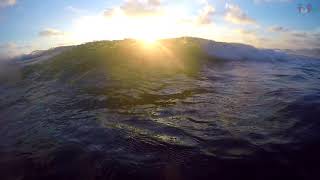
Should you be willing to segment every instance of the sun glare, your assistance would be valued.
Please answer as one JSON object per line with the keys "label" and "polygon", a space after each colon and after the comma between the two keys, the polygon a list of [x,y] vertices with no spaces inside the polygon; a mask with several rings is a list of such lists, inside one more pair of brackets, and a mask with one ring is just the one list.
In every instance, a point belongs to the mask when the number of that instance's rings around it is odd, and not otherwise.
{"label": "sun glare", "polygon": [[144,44],[149,45],[153,45],[159,40],[155,38],[142,38],[138,40],[142,41]]}
{"label": "sun glare", "polygon": [[107,39],[126,39],[124,38],[136,39],[140,41],[144,44],[150,46],[155,44],[159,39],[163,39],[181,36],[180,32],[184,31],[186,27],[179,24],[177,19],[170,14],[163,14],[149,17],[147,16],[132,17],[122,13],[118,12],[107,18],[99,16],[89,16],[83,17],[74,22],[72,33],[72,38],[79,43],[92,41],[96,40]]}
{"label": "sun glare", "polygon": [[148,48],[149,48],[153,47],[157,45],[159,40],[161,39],[160,35],[157,36],[157,35],[149,33],[145,32],[147,33],[143,33],[138,36],[134,37],[134,39],[136,39],[142,43],[142,45]]}

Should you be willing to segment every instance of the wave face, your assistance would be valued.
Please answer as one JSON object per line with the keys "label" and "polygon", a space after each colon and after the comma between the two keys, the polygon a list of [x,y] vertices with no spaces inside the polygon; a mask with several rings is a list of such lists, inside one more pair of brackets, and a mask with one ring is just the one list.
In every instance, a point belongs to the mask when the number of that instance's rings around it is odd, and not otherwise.
{"label": "wave face", "polygon": [[76,66],[76,61],[60,67],[59,72],[49,70],[56,64],[34,65],[32,71],[27,67],[23,67],[21,80],[14,84],[0,86],[0,143],[0,179],[129,179],[253,179],[311,179],[318,177],[320,141],[320,61],[312,60],[270,61],[224,61],[211,59],[202,63],[194,74],[176,71],[172,73],[143,71],[138,73],[127,68],[124,76],[111,72],[109,68],[97,66]]}

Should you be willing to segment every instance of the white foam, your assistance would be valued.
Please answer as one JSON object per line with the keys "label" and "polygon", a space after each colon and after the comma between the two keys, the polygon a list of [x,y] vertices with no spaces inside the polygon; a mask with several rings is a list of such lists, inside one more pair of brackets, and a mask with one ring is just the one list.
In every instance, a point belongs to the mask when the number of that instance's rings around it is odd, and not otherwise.
{"label": "white foam", "polygon": [[203,48],[208,54],[210,56],[222,59],[231,60],[265,60],[269,61],[282,60],[306,59],[314,59],[314,57],[301,56],[301,55],[294,54],[290,54],[286,52],[281,50],[265,49],[259,49],[249,45],[233,43],[227,43],[211,41],[202,41],[202,46]]}
{"label": "white foam", "polygon": [[54,48],[47,50],[35,51],[29,54],[20,56],[15,58],[14,57],[14,61],[22,65],[28,65],[37,63],[45,61],[50,59],[60,54],[65,51],[70,49],[74,47],[72,46],[63,46],[61,47]]}

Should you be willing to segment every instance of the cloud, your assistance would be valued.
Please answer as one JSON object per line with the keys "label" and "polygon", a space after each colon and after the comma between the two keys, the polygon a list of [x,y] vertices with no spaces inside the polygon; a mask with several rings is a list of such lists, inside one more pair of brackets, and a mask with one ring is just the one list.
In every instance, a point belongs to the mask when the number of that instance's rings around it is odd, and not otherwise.
{"label": "cloud", "polygon": [[309,31],[293,29],[282,26],[273,26],[268,28],[268,31],[274,33],[273,35],[272,33],[272,41],[274,41],[276,46],[284,48],[293,49],[309,48],[312,49],[316,48],[320,48],[320,29],[308,30]]}
{"label": "cloud", "polygon": [[38,35],[42,37],[56,36],[60,36],[65,34],[65,33],[59,30],[50,28],[46,28],[48,29],[45,29],[39,32]]}
{"label": "cloud", "polygon": [[13,42],[10,42],[6,43],[0,44],[0,59],[4,59],[11,58],[15,56],[20,55],[29,51],[31,47],[30,45],[22,44],[18,44]]}
{"label": "cloud", "polygon": [[[181,16],[177,16],[180,18],[176,19],[177,24],[181,24],[188,25],[186,24],[197,27],[204,25],[208,25],[213,23],[213,19],[216,12],[216,10],[214,6],[207,1],[209,0],[198,0],[196,5],[199,6],[198,14],[193,16],[187,16],[189,15]],[[171,16],[175,16],[175,14],[171,14]]]}
{"label": "cloud", "polygon": [[16,44],[14,43],[3,43],[5,44],[0,44],[0,49],[14,48],[16,47]]}
{"label": "cloud", "polygon": [[308,33],[304,32],[293,32],[290,34],[294,37],[301,38],[308,38],[310,35]]}
{"label": "cloud", "polygon": [[205,2],[203,9],[201,11],[199,16],[197,20],[197,23],[201,25],[206,24],[210,24],[212,21],[212,17],[215,11],[215,8],[207,2]]}
{"label": "cloud", "polygon": [[64,9],[71,12],[77,14],[87,13],[88,11],[83,9],[77,8],[73,6],[68,6]]}
{"label": "cloud", "polygon": [[254,0],[255,3],[274,3],[272,2],[278,3],[276,2],[285,3],[283,2],[287,3],[285,2],[291,2],[294,0]]}
{"label": "cloud", "polygon": [[264,43],[267,42],[262,40],[266,40],[266,38],[261,36],[261,35],[257,29],[236,29],[232,31],[232,33],[235,37],[234,36],[234,41],[241,42],[239,43],[249,44],[253,45],[257,47],[264,47],[268,44]]}
{"label": "cloud", "polygon": [[282,26],[272,26],[274,27],[270,27],[268,30],[271,32],[289,32],[290,30],[289,29]]}
{"label": "cloud", "polygon": [[256,30],[244,29],[237,29],[234,31],[241,33],[239,34],[248,35],[256,35],[257,33],[257,31]]}
{"label": "cloud", "polygon": [[288,39],[294,41],[296,41],[298,46],[305,48],[320,48],[320,44],[319,42],[320,38],[320,34],[316,32],[312,32],[296,31],[292,31],[290,34]]}
{"label": "cloud", "polygon": [[160,6],[161,5],[161,1],[159,0],[150,0],[147,2],[151,5],[156,6]]}
{"label": "cloud", "polygon": [[162,2],[159,0],[144,0],[146,1],[138,0],[126,0],[120,7],[116,8],[109,9],[104,12],[104,15],[107,16],[111,16],[118,11],[120,11],[126,15],[129,16],[151,16],[158,15],[162,13]]}
{"label": "cloud", "polygon": [[2,8],[12,6],[16,4],[18,2],[15,0],[0,0],[0,8]]}
{"label": "cloud", "polygon": [[201,9],[199,9],[199,14],[195,16],[191,16],[184,14],[180,12],[172,11],[172,9],[168,8],[164,2],[160,0],[125,0],[123,3],[108,9],[104,11],[104,16],[108,18],[112,18],[117,17],[127,18],[127,23],[134,19],[145,18],[153,19],[156,21],[162,18],[166,18],[167,20],[171,22],[175,21],[178,24],[207,25],[212,23],[212,18],[215,12],[215,8],[206,0],[199,0],[195,3],[198,5],[201,4]]}
{"label": "cloud", "polygon": [[320,34],[318,32],[308,31],[303,31],[291,30],[287,33],[285,34],[280,37],[282,40],[283,41],[287,42],[288,46],[293,48],[296,49],[307,48],[311,49],[316,48],[320,48],[320,44],[319,42],[320,38]]}
{"label": "cloud", "polygon": [[256,24],[256,20],[255,20],[247,15],[238,5],[232,4],[227,3],[226,5],[226,9],[225,20],[235,24],[239,24],[243,25],[250,24]]}

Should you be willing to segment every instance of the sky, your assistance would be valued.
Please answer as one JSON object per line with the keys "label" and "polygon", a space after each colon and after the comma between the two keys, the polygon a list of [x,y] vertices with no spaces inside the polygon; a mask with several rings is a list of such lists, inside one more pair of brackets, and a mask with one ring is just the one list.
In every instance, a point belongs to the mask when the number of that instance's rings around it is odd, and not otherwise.
{"label": "sky", "polygon": [[79,44],[92,41],[131,38],[146,40],[186,36],[200,37],[217,41],[241,43],[253,45],[259,48],[288,49],[320,48],[320,0],[174,0],[82,0],[57,0],[51,1],[29,0],[0,0],[0,57],[10,57],[25,53],[29,53],[35,50],[42,50],[58,46]]}

